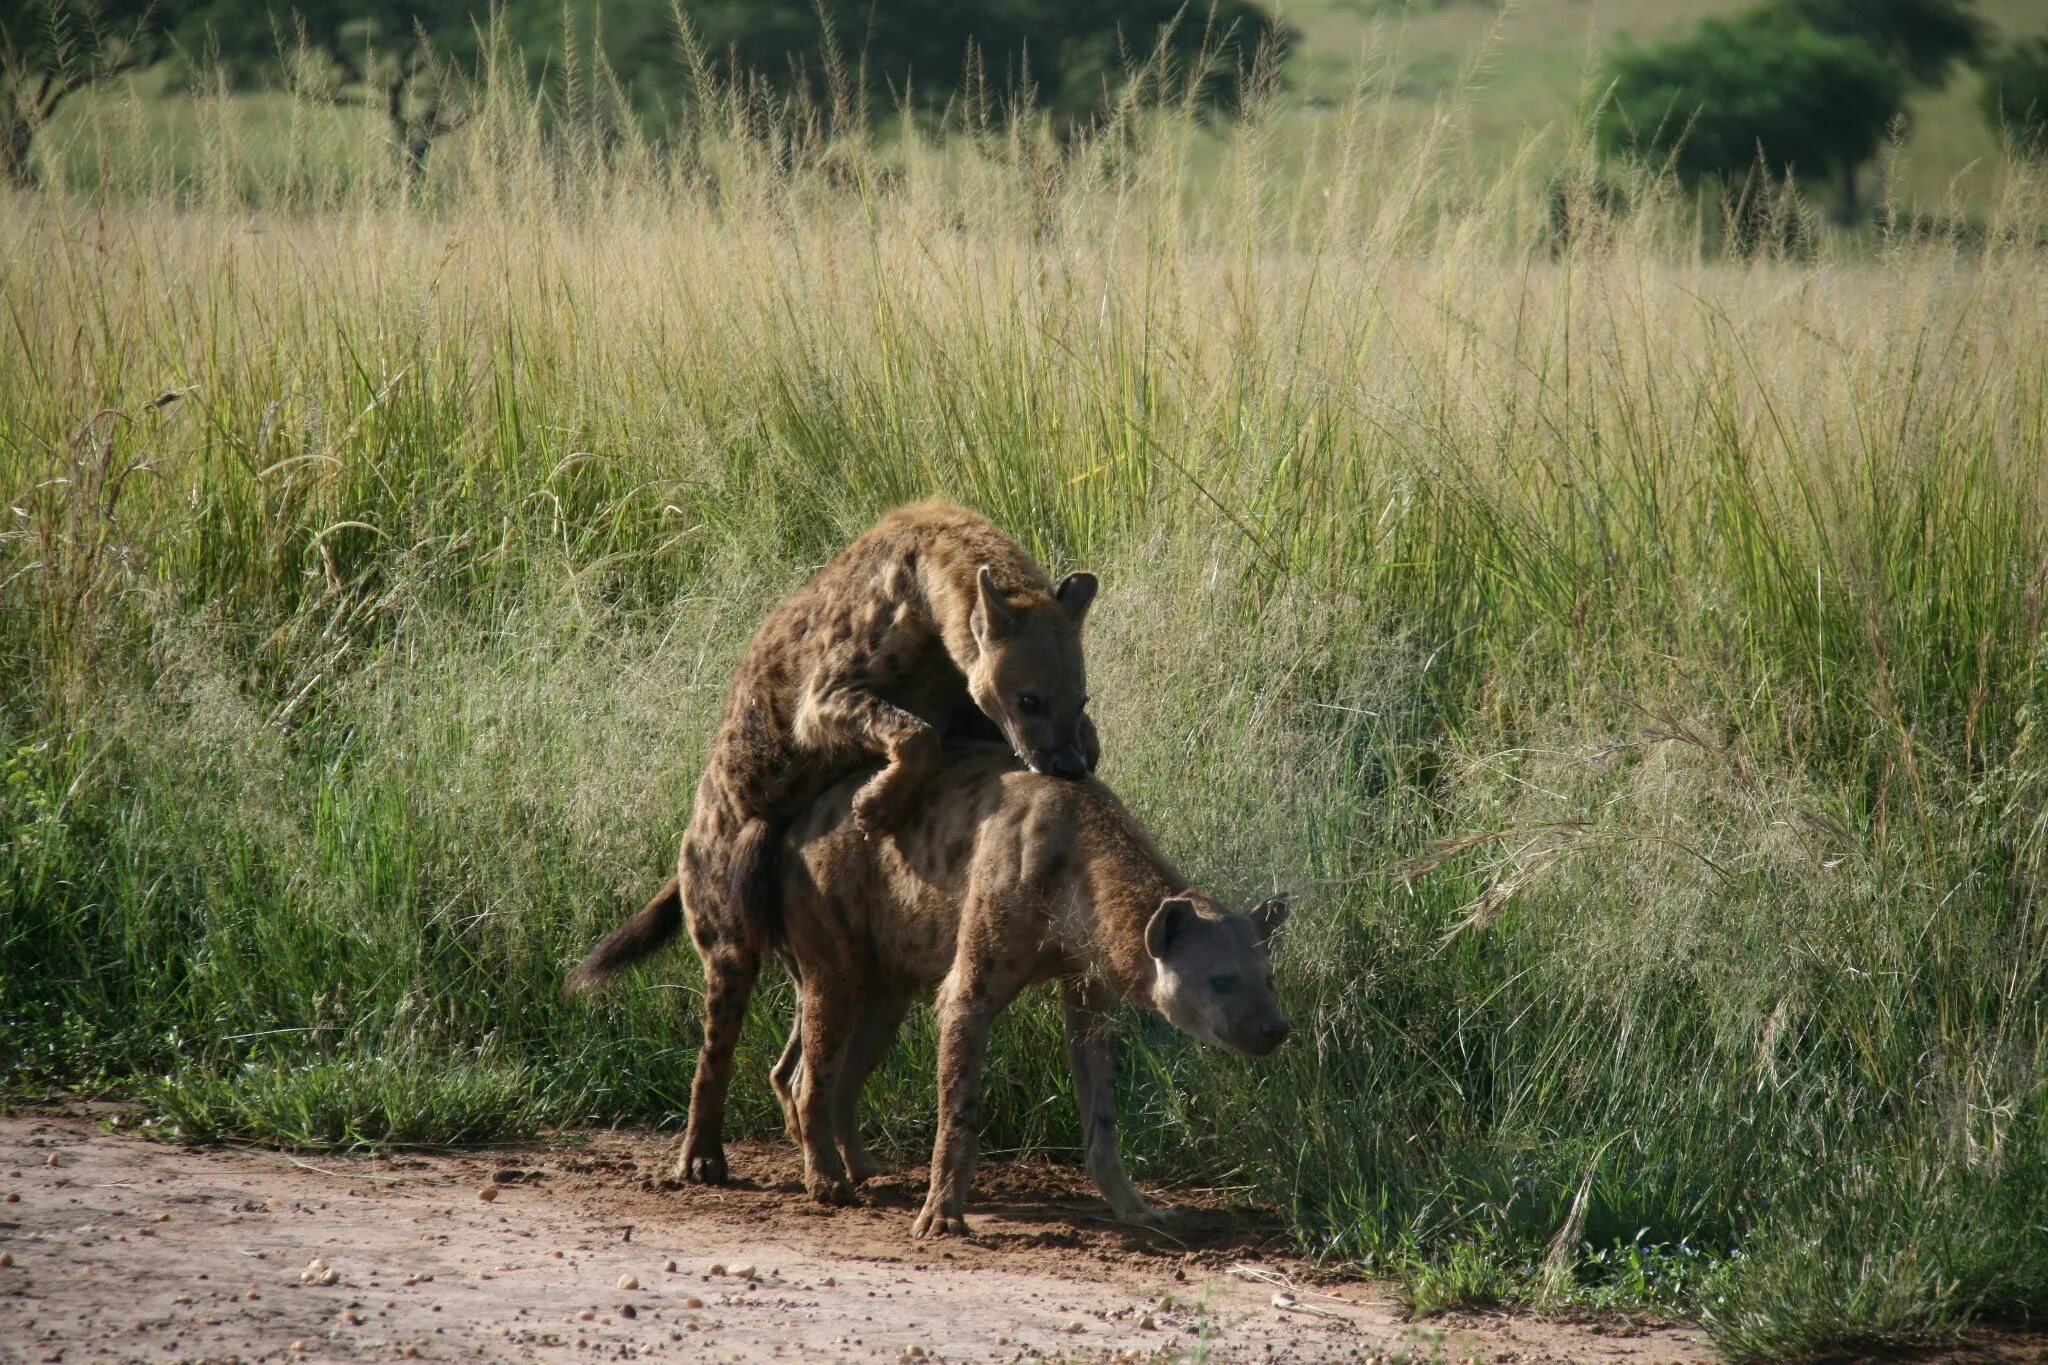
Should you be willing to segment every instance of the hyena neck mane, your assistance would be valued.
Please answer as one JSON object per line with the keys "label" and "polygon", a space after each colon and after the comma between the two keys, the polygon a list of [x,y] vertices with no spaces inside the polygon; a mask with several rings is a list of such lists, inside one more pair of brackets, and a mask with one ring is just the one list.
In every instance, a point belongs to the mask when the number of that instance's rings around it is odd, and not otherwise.
{"label": "hyena neck mane", "polygon": [[1146,945],[1146,928],[1164,900],[1175,896],[1208,897],[1189,888],[1186,879],[1164,858],[1121,805],[1106,789],[1094,784],[1088,799],[1082,802],[1076,843],[1080,852],[1087,899],[1092,910],[1095,968],[1121,998],[1156,1010],[1157,967]]}
{"label": "hyena neck mane", "polygon": [[980,657],[983,650],[972,625],[981,571],[985,569],[993,586],[1016,612],[1050,609],[1054,603],[1053,588],[1036,562],[1012,542],[978,520],[968,521],[964,519],[951,536],[935,537],[915,555],[914,567],[921,592],[940,634],[945,652],[964,670]]}

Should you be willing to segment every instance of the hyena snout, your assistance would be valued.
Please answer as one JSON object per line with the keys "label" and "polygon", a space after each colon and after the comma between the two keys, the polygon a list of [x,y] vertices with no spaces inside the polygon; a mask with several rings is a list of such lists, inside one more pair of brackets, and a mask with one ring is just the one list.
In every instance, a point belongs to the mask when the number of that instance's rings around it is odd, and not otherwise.
{"label": "hyena snout", "polygon": [[1069,742],[1060,747],[1039,750],[1032,755],[1031,766],[1040,772],[1063,778],[1076,779],[1087,776],[1089,771],[1088,764],[1078,742]]}
{"label": "hyena snout", "polygon": [[1258,1026],[1255,1032],[1256,1044],[1247,1050],[1258,1056],[1268,1055],[1284,1043],[1291,1034],[1291,1024],[1287,1018],[1276,1014]]}

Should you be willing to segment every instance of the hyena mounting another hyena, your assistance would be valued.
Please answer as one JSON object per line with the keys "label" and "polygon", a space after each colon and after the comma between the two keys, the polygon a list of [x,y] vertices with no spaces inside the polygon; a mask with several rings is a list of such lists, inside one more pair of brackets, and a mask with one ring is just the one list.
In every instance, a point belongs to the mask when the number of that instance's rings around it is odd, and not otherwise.
{"label": "hyena mounting another hyena", "polygon": [[980,1079],[990,1025],[1030,985],[1058,979],[1065,995],[1067,1044],[1090,1174],[1120,1220],[1156,1225],[1159,1217],[1130,1183],[1115,1140],[1107,1011],[1120,999],[1155,1009],[1185,1033],[1253,1057],[1272,1053],[1290,1033],[1275,1001],[1267,947],[1289,912],[1277,898],[1239,915],[1189,885],[1158,852],[1119,801],[1100,782],[1057,782],[1023,770],[996,745],[949,748],[952,763],[926,789],[921,817],[887,841],[864,839],[852,812],[861,779],[858,774],[823,794],[789,829],[782,854],[783,944],[798,979],[797,1027],[773,1078],[792,1131],[802,1144],[807,1190],[823,1203],[851,1202],[854,1183],[871,1172],[854,1120],[858,1091],[885,1053],[912,999],[936,988],[939,1118],[929,1192],[912,1233],[965,1233],[964,1202],[975,1162]]}
{"label": "hyena mounting another hyena", "polygon": [[677,873],[640,912],[601,941],[569,977],[572,994],[598,989],[627,965],[665,945],[686,922],[705,969],[704,1032],[679,1170],[684,1179],[721,1184],[727,1176],[721,1133],[733,1055],[762,953],[778,940],[774,855],[788,820],[846,771],[879,755],[887,760],[851,797],[850,815],[865,835],[890,831],[940,767],[942,735],[994,725],[1020,760],[1036,771],[1077,779],[1093,769],[1099,748],[1089,719],[1079,630],[1098,587],[1093,575],[1076,572],[1053,587],[1032,557],[982,516],[936,500],[895,510],[766,617],[736,673],[679,855]]}

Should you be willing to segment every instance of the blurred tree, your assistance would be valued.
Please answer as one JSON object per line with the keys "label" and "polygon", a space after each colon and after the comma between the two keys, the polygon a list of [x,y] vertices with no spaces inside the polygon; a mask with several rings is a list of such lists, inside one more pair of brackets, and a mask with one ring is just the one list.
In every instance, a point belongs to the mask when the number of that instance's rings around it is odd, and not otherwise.
{"label": "blurred tree", "polygon": [[2048,36],[2011,47],[1987,63],[1982,98],[1983,115],[1995,130],[2007,136],[2018,153],[2035,158],[2048,158]]}
{"label": "blurred tree", "polygon": [[1693,36],[1648,47],[1624,46],[1608,57],[1612,104],[1599,123],[1602,146],[1610,152],[1631,148],[1663,158],[1685,183],[1726,182],[1760,167],[1775,177],[1793,173],[1841,176],[1844,216],[1858,214],[1856,172],[1902,107],[1901,75],[1864,40],[1822,32],[1780,10],[1758,10],[1731,19],[1703,21]]}
{"label": "blurred tree", "polygon": [[958,98],[1043,110],[1063,130],[1095,122],[1131,91],[1131,83],[1156,55],[1172,63],[1177,87],[1154,95],[1189,93],[1203,112],[1235,113],[1246,96],[1249,70],[1262,50],[1282,61],[1291,32],[1253,0],[1083,0],[884,0],[826,10],[812,0],[685,0],[684,10],[708,54],[762,75],[780,88],[829,102],[832,62],[840,60],[852,93],[865,100],[934,108]]}
{"label": "blurred tree", "polygon": [[418,179],[434,140],[464,123],[470,113],[454,71],[477,55],[481,27],[490,18],[488,5],[467,0],[291,0],[272,9],[260,0],[187,0],[175,35],[188,53],[201,54],[230,76],[254,82],[284,64],[294,85],[303,92],[338,99],[352,86],[385,111],[409,181]]}
{"label": "blurred tree", "polygon": [[1988,31],[1972,0],[1782,0],[1787,15],[1825,34],[1861,40],[1895,66],[1910,84],[1932,88],[1945,83],[1955,62],[1973,60],[1981,51]]}
{"label": "blurred tree", "polygon": [[0,8],[0,143],[0,173],[17,186],[31,187],[35,180],[33,141],[66,98],[87,85],[154,62],[164,49],[167,6],[147,0],[31,0],[17,11],[11,6]]}

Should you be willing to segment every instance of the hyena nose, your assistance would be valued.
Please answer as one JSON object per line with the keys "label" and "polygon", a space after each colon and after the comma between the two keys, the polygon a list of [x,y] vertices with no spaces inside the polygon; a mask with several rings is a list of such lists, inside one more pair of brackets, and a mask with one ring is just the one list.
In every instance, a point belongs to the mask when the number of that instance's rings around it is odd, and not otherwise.
{"label": "hyena nose", "polygon": [[1277,1017],[1261,1026],[1260,1031],[1263,1040],[1272,1048],[1276,1048],[1290,1036],[1291,1026],[1288,1020]]}
{"label": "hyena nose", "polygon": [[1046,771],[1063,778],[1084,778],[1088,772],[1086,761],[1078,746],[1068,745],[1046,756],[1043,766]]}

